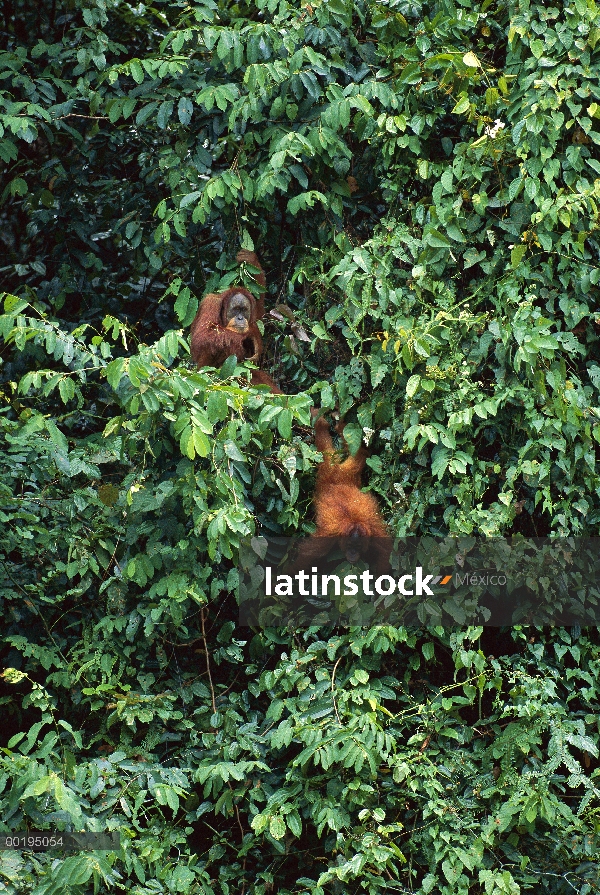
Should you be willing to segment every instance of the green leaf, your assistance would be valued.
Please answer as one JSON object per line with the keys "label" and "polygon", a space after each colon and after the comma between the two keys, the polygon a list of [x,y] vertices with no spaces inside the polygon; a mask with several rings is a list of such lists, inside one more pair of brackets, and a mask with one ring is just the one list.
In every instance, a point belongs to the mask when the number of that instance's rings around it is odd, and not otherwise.
{"label": "green leaf", "polygon": [[161,129],[166,129],[173,112],[174,104],[170,99],[169,101],[164,102],[160,105],[157,116],[157,126]]}
{"label": "green leaf", "polygon": [[53,420],[46,420],[46,428],[50,436],[51,441],[58,447],[60,451],[67,455],[68,452],[68,445],[67,440],[63,433],[57,427]]}
{"label": "green leaf", "polygon": [[287,408],[282,409],[277,417],[277,426],[279,433],[283,439],[288,440],[291,438],[292,430],[292,412]]}
{"label": "green leaf", "polygon": [[123,104],[123,111],[122,109],[123,118],[126,119],[130,116],[135,108],[137,101],[135,98],[128,97],[130,98],[126,98]]}
{"label": "green leaf", "polygon": [[126,364],[125,358],[118,358],[108,363],[105,369],[105,374],[110,387],[116,390],[118,387],[123,376]]}
{"label": "green leaf", "polygon": [[427,661],[431,661],[433,658],[435,653],[434,644],[429,641],[424,643],[422,647],[422,651],[423,655]]}
{"label": "green leaf", "polygon": [[75,395],[75,383],[70,379],[64,378],[59,381],[58,387],[61,399],[65,404],[69,402]]}
{"label": "green leaf", "polygon": [[252,820],[251,824],[251,828],[258,834],[262,833],[269,825],[269,816],[261,814],[257,814]]}
{"label": "green leaf", "polygon": [[233,375],[236,369],[237,365],[237,359],[235,355],[231,355],[231,356],[227,358],[220,368],[220,377],[224,379],[228,378]]}
{"label": "green leaf", "polygon": [[269,824],[269,834],[276,840],[281,840],[285,835],[286,829],[286,825],[283,819],[278,814],[277,816],[272,817]]}
{"label": "green leaf", "polygon": [[454,240],[458,242],[466,242],[464,235],[458,226],[454,223],[450,223],[446,225],[446,233]]}
{"label": "green leaf", "polygon": [[450,453],[447,449],[437,445],[432,454],[432,463],[431,467],[432,475],[434,475],[440,480],[446,471],[450,460]]}
{"label": "green leaf", "polygon": [[139,126],[143,125],[153,114],[158,107],[158,102],[153,101],[153,102],[148,103],[140,109],[136,116],[135,123]]}
{"label": "green leaf", "polygon": [[296,838],[300,837],[302,833],[302,824],[300,816],[296,810],[286,816],[286,822],[287,826],[292,833]]}
{"label": "green leaf", "polygon": [[197,190],[183,196],[180,202],[180,208],[182,209],[190,205],[195,203],[202,194],[202,190]]}
{"label": "green leaf", "polygon": [[428,245],[437,248],[445,248],[451,245],[450,241],[438,230],[434,228],[430,228],[426,234],[426,240]]}
{"label": "green leaf", "polygon": [[178,103],[178,116],[181,124],[186,125],[190,123],[193,113],[193,105],[191,101],[188,97],[181,97]]}
{"label": "green leaf", "polygon": [[28,191],[28,187],[26,182],[22,177],[17,177],[12,179],[9,186],[11,195],[16,196],[22,196],[26,195]]}
{"label": "green leaf", "polygon": [[206,434],[197,427],[193,427],[193,447],[196,454],[200,457],[208,457],[211,452],[211,444]]}
{"label": "green leaf", "polygon": [[130,73],[132,77],[137,84],[141,84],[144,79],[144,71],[140,63],[136,58],[130,62]]}
{"label": "green leaf", "polygon": [[403,70],[399,79],[399,84],[405,83],[410,85],[417,84],[422,78],[421,70],[419,64],[415,62],[410,62]]}
{"label": "green leaf", "polygon": [[222,392],[216,391],[212,391],[209,395],[207,403],[207,411],[208,417],[211,423],[219,422],[226,419],[229,414],[229,410],[226,397]]}
{"label": "green leaf", "polygon": [[452,110],[452,113],[457,114],[462,114],[469,111],[471,105],[468,97],[466,94],[461,94],[458,101]]}
{"label": "green leaf", "polygon": [[525,244],[519,244],[515,245],[511,251],[511,264],[513,268],[518,267],[520,263],[526,252],[527,248]]}
{"label": "green leaf", "polygon": [[449,168],[444,171],[440,179],[440,181],[446,192],[453,192],[453,174],[452,169]]}
{"label": "green leaf", "polygon": [[180,321],[185,321],[187,317],[190,302],[196,302],[195,298],[191,294],[190,290],[187,286],[180,290],[180,291],[174,304],[174,311]]}
{"label": "green leaf", "polygon": [[411,398],[415,395],[418,390],[420,384],[421,378],[419,374],[414,374],[408,379],[406,387],[406,393],[407,397]]}
{"label": "green leaf", "polygon": [[536,59],[540,59],[544,52],[544,45],[542,41],[538,39],[535,39],[530,42],[530,48],[532,52]]}
{"label": "green leaf", "polygon": [[58,804],[61,809],[67,812],[73,817],[80,817],[82,812],[81,807],[75,799],[74,795],[69,788],[65,786],[59,777],[55,777],[54,782],[55,797]]}

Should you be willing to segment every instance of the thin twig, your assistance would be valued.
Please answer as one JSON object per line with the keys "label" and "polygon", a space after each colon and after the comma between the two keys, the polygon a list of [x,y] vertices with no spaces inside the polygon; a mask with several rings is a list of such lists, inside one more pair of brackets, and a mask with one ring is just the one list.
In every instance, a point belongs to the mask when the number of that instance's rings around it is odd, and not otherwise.
{"label": "thin twig", "polygon": [[[242,825],[238,806],[234,801],[233,806],[235,810],[237,821],[241,834],[241,839],[242,845],[244,838],[244,830]],[[232,799],[233,801],[234,793],[233,788],[230,782],[228,780],[228,785],[230,790],[232,794]]]}
{"label": "thin twig", "polygon": [[59,116],[56,120],[63,120],[68,118],[73,117],[91,120],[109,120],[107,116],[98,116],[86,115],[75,113],[68,113],[67,115]]}

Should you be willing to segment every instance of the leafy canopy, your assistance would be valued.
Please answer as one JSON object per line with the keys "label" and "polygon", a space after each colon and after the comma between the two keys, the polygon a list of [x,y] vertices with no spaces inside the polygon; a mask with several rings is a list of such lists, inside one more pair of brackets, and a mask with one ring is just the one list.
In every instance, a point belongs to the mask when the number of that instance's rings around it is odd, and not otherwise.
{"label": "leafy canopy", "polygon": [[[127,3],[123,0],[15,1],[4,5],[0,77],[2,360],[0,368],[0,596],[3,736],[0,757],[0,814],[5,828],[120,829],[120,853],[61,855],[0,852],[0,872],[7,893],[113,892],[306,893],[410,891],[424,893],[594,892],[598,875],[599,640],[595,631],[367,630],[252,633],[236,627],[237,551],[240,539],[265,530],[286,535],[309,529],[315,453],[309,428],[311,403],[345,414],[350,444],[370,441],[369,481],[395,534],[595,535],[600,521],[600,484],[596,468],[600,417],[598,206],[600,183],[600,12],[593,0],[566,3],[370,0]],[[269,285],[265,365],[282,384],[286,397],[250,390],[248,366],[228,360],[219,371],[191,369],[186,333],[203,294],[235,282],[238,247],[257,248]]]}

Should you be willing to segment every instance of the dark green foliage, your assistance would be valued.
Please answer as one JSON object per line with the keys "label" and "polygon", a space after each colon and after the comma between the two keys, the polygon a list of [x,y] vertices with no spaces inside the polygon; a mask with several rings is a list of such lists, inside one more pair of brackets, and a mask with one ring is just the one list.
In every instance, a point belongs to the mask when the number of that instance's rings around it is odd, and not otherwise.
{"label": "dark green foliage", "polygon": [[[121,830],[121,852],[62,854],[0,852],[0,893],[193,893],[241,895],[408,892],[439,895],[597,892],[600,873],[600,644],[597,631],[361,629],[257,632],[237,626],[236,559],[240,539],[262,531],[289,534],[310,530],[315,453],[310,430],[310,404],[339,408],[349,422],[348,442],[370,441],[369,481],[395,534],[599,534],[600,350],[598,203],[600,199],[600,11],[592,0],[567,3],[367,0],[157,2],[150,6],[114,0],[10,0],[0,9],[0,268],[2,353],[0,367],[0,824],[1,828]],[[269,285],[263,365],[290,395],[250,391],[248,368],[229,359],[219,371],[193,371],[185,338],[202,294],[234,283],[238,247],[257,248]]]}

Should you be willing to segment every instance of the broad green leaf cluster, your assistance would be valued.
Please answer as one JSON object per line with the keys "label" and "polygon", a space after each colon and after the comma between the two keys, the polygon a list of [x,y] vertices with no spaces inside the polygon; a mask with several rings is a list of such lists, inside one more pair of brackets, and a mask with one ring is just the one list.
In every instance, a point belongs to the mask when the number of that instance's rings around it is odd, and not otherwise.
{"label": "broad green leaf cluster", "polygon": [[[239,540],[261,533],[292,535],[311,531],[315,465],[310,408],[340,409],[351,449],[369,444],[368,481],[393,534],[596,536],[600,519],[600,242],[600,9],[593,0],[548,4],[531,0],[357,0],[157,0],[151,4],[109,0],[12,0],[0,13],[0,654],[0,833],[26,829],[120,830],[120,851],[67,853],[0,852],[0,894],[199,893],[207,895],[338,895],[345,893],[443,895],[593,894],[600,876],[600,643],[597,630],[372,629],[249,630],[236,622]],[[249,387],[250,367],[231,358],[218,370],[192,368],[186,339],[201,296],[252,276],[233,261],[240,246],[257,250],[268,276],[263,366],[282,385],[283,397]]]}

